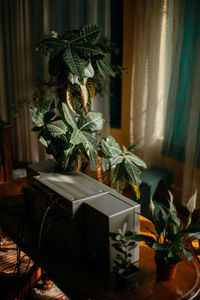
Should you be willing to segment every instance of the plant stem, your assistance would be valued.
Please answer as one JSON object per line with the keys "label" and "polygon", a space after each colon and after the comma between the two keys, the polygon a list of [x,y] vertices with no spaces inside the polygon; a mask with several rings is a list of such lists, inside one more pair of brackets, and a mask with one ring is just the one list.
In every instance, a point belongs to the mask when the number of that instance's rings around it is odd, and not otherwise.
{"label": "plant stem", "polygon": [[85,115],[86,117],[88,113],[88,109],[87,104],[88,99],[85,98],[86,95],[84,93],[82,89],[83,88],[80,88],[80,92],[81,98],[83,104]]}
{"label": "plant stem", "polygon": [[99,182],[103,182],[102,175],[101,166],[100,165],[98,156],[96,156],[96,160],[97,164],[96,168],[97,178]]}

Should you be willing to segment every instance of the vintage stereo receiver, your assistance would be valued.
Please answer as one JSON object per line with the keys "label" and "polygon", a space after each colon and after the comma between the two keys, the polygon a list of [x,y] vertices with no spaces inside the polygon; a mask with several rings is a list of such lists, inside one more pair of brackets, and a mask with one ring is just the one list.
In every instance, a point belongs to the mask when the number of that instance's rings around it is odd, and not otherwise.
{"label": "vintage stereo receiver", "polygon": [[[41,243],[46,238],[61,247],[69,257],[87,260],[87,261],[103,270],[112,271],[114,258],[116,253],[113,247],[111,246],[112,242],[109,237],[109,232],[117,232],[118,228],[122,227],[125,221],[128,225],[128,229],[139,233],[139,219],[140,205],[116,192],[111,188],[79,171],[65,172],[59,169],[53,160],[46,160],[41,162],[32,164],[28,166],[28,173],[29,187],[32,191],[31,203],[32,207],[31,210],[34,215],[35,221],[41,233]],[[133,261],[139,260],[139,245],[133,251]]]}

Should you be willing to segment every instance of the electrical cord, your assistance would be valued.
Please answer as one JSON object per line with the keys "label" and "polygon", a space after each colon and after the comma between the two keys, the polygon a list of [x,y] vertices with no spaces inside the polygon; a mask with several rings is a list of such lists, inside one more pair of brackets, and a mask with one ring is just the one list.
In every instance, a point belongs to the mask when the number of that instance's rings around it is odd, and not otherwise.
{"label": "electrical cord", "polygon": [[43,217],[40,228],[38,243],[36,250],[36,253],[38,253],[40,249],[42,236],[44,226],[46,218],[48,214],[48,213],[50,210],[51,209],[58,203],[58,200],[56,200],[54,201],[47,206],[49,207],[47,207],[43,216]]}

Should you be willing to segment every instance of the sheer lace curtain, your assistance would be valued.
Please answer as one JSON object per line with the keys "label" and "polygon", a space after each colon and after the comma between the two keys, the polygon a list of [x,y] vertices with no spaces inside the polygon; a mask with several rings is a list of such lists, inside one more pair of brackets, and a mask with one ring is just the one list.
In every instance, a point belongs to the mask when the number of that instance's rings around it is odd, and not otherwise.
{"label": "sheer lace curtain", "polygon": [[158,165],[161,158],[161,151],[163,132],[163,118],[165,106],[165,100],[166,58],[165,54],[167,50],[166,43],[166,39],[167,33],[166,29],[167,17],[167,2],[164,0],[157,1],[157,0],[148,1],[144,0],[136,0],[133,14],[134,21],[133,34],[133,54],[132,75],[131,90],[130,113],[130,144],[135,143],[140,145],[139,153],[149,166],[156,164]]}
{"label": "sheer lace curtain", "polygon": [[[199,88],[197,83],[200,77],[199,70],[199,63],[195,64],[195,70],[192,82],[194,82],[192,92],[188,95],[191,99],[186,147],[186,150],[184,162],[166,155],[162,154],[164,135],[164,128],[165,124],[172,126],[168,106],[169,102],[172,102],[170,108],[171,110],[175,109],[175,101],[172,100],[172,93],[175,94],[178,88],[178,82],[174,77],[174,72],[178,72],[177,77],[181,69],[174,69],[174,60],[176,51],[178,33],[178,16],[180,12],[181,1],[165,0],[135,0],[133,14],[134,21],[133,34],[133,56],[130,105],[130,144],[135,143],[141,145],[137,152],[146,162],[149,167],[155,165],[171,170],[173,173],[173,178],[172,189],[176,199],[185,205],[196,188],[200,193],[200,170],[196,168],[197,162],[200,158],[199,153],[199,107]],[[200,208],[199,194],[196,208]]]}
{"label": "sheer lace curtain", "polygon": [[[14,160],[19,161],[34,162],[45,158],[46,156],[43,146],[38,142],[37,133],[31,132],[32,124],[28,109],[36,84],[38,76],[44,80],[48,77],[48,71],[47,60],[41,57],[35,52],[36,44],[44,35],[48,34],[49,30],[63,30],[68,27],[77,28],[87,23],[96,23],[104,27],[106,35],[109,37],[110,20],[109,18],[110,12],[109,8],[110,0],[62,0],[58,1],[54,0],[41,0],[37,1],[33,0],[28,1],[20,0],[16,1],[8,0],[0,2],[0,41],[1,45],[0,50],[0,118],[11,123],[12,127],[12,155]],[[107,116],[109,115],[108,104],[101,101],[102,105],[96,109],[101,109]],[[17,109],[17,117],[13,118],[15,109]]]}

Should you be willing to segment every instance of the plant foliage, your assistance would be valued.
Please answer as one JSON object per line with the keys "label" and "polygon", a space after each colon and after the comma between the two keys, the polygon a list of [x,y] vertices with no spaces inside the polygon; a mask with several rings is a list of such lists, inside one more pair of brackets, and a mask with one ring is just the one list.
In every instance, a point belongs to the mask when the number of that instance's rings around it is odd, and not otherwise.
{"label": "plant foliage", "polygon": [[[35,126],[33,130],[39,132],[39,140],[46,148],[46,152],[54,156],[57,161],[63,168],[68,170],[81,168],[81,165],[90,161],[93,167],[97,169],[97,175],[101,176],[100,168],[106,169],[111,177],[111,186],[121,193],[127,182],[131,183],[137,193],[140,182],[140,167],[145,168],[146,166],[144,162],[131,152],[134,149],[123,147],[123,152],[113,137],[101,140],[101,131],[104,124],[104,120],[102,114],[91,110],[92,100],[96,93],[96,87],[101,78],[105,78],[109,76],[115,76],[118,68],[114,68],[107,62],[106,57],[110,52],[111,47],[101,39],[101,29],[98,25],[90,24],[82,27],[78,30],[68,30],[62,35],[52,32],[50,36],[46,37],[40,41],[39,47],[44,53],[49,55],[49,65],[50,81],[43,84],[37,90],[35,94],[35,105],[30,108],[30,113]],[[45,90],[49,89],[54,98],[49,100],[45,98]]]}
{"label": "plant foliage", "polygon": [[102,114],[97,112],[89,112],[86,118],[84,118],[72,111],[66,103],[62,103],[56,106],[56,101],[50,100],[44,104],[41,108],[31,107],[30,112],[33,120],[36,126],[34,130],[40,130],[39,139],[42,144],[46,147],[48,154],[52,154],[61,165],[65,168],[71,169],[78,165],[81,157],[91,161],[92,165],[96,168],[97,142],[98,132],[103,128],[104,120]]}
{"label": "plant foliage", "polygon": [[195,238],[200,239],[200,224],[191,225],[191,216],[194,211],[189,211],[188,221],[184,226],[178,216],[176,208],[173,202],[173,195],[169,192],[170,196],[169,203],[169,208],[158,202],[151,200],[149,210],[146,212],[144,212],[144,216],[152,222],[154,226],[154,230],[153,232],[148,228],[147,228],[151,234],[151,236],[147,235],[136,235],[135,239],[138,241],[143,241],[150,247],[155,251],[155,258],[156,260],[165,262],[167,264],[174,264],[182,260],[183,256],[190,261],[192,258],[192,254],[187,248],[187,242],[191,239]]}
{"label": "plant foliage", "polygon": [[115,265],[113,269],[116,272],[120,274],[129,275],[132,271],[132,264],[131,260],[132,256],[132,251],[136,246],[136,242],[133,241],[135,235],[132,231],[127,231],[127,223],[125,222],[123,226],[123,227],[118,229],[118,233],[110,233],[110,235],[111,239],[115,242],[111,245],[117,250],[116,260],[114,261]]}
{"label": "plant foliage", "polygon": [[[122,151],[119,145],[111,135],[105,139],[102,139],[101,144],[101,152],[105,158],[109,160],[109,166],[111,174],[111,186],[119,192],[122,192],[125,186],[126,182],[130,183],[132,185],[139,186],[141,182],[140,177],[141,172],[140,168],[146,168],[146,165],[144,161],[131,152],[134,150],[134,146],[129,147],[128,150],[124,145]],[[106,171],[106,166],[104,168]],[[102,161],[105,163],[105,160]]]}

